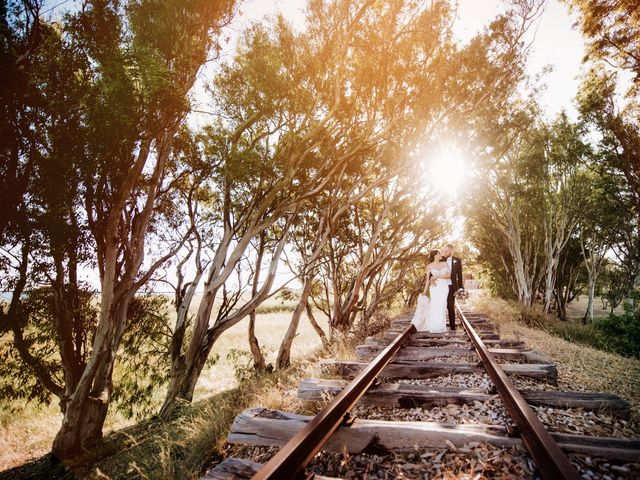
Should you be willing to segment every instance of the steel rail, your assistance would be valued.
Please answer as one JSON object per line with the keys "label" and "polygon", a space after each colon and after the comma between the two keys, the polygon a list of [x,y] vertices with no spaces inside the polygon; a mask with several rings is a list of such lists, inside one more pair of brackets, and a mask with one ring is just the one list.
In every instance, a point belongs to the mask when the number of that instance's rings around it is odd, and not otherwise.
{"label": "steel rail", "polygon": [[464,327],[482,361],[487,373],[494,383],[505,407],[517,426],[522,440],[532,456],[543,478],[550,480],[564,479],[577,480],[581,478],[578,472],[552,437],[510,379],[499,365],[457,304],[456,309]]}
{"label": "steel rail", "polygon": [[321,449],[336,429],[348,419],[349,412],[366,392],[379,374],[409,337],[416,329],[412,324],[381,352],[321,411],[292,438],[258,471],[253,475],[252,480],[270,479],[274,480],[293,479],[301,476],[305,467]]}

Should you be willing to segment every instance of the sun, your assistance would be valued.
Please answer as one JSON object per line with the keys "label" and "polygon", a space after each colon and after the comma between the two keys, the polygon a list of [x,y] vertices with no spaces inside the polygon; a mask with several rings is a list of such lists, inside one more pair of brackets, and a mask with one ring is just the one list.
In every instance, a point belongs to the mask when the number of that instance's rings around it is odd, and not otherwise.
{"label": "sun", "polygon": [[434,151],[431,155],[427,155],[424,161],[426,178],[430,188],[436,191],[453,197],[462,191],[467,184],[471,176],[472,172],[471,164],[459,150],[449,146],[440,148]]}

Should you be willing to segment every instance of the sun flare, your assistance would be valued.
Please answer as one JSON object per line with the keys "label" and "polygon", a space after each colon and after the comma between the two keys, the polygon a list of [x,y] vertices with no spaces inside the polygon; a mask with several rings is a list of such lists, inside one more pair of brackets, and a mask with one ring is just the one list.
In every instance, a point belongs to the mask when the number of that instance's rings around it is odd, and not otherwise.
{"label": "sun flare", "polygon": [[425,159],[426,173],[429,188],[439,192],[454,196],[461,192],[467,183],[471,175],[471,164],[462,153],[453,148],[441,148]]}

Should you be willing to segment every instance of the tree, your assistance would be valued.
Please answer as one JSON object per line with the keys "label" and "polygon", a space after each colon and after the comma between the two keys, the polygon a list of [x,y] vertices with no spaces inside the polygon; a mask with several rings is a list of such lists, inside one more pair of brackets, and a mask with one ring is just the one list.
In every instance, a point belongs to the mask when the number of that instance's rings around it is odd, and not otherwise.
{"label": "tree", "polygon": [[[474,236],[473,240],[482,253],[487,243],[500,243],[503,247],[488,259],[493,270],[503,271],[502,277],[511,288],[520,303],[530,306],[534,303],[544,274],[543,254],[544,242],[544,228],[540,210],[544,200],[541,178],[542,171],[532,159],[536,144],[531,142],[536,128],[535,123],[537,111],[534,104],[517,105],[504,120],[484,155],[485,160],[482,165],[480,180],[474,185],[473,196],[477,199],[483,199],[472,206],[470,217],[478,216],[478,220],[472,220]],[[498,236],[492,236],[492,232],[496,232]]]}
{"label": "tree", "polygon": [[540,147],[538,159],[530,159],[543,169],[542,177],[544,188],[542,210],[544,214],[543,224],[544,228],[545,272],[544,299],[544,312],[550,312],[560,255],[579,221],[583,195],[585,191],[585,180],[581,174],[581,170],[588,161],[589,147],[583,140],[583,133],[579,124],[571,124],[565,114],[561,113],[555,122],[547,130],[544,126],[538,137],[532,141]]}
{"label": "tree", "polygon": [[[289,228],[307,201],[324,191],[334,178],[352,170],[380,170],[381,164],[391,170],[400,169],[403,163],[397,154],[402,140],[416,134],[424,123],[419,113],[431,99],[431,91],[408,88],[423,81],[422,75],[438,68],[439,60],[448,50],[437,43],[448,12],[440,3],[427,8],[411,4],[339,1],[313,2],[309,5],[308,28],[304,33],[296,33],[281,19],[276,20],[270,31],[257,25],[247,32],[238,56],[222,70],[215,83],[217,106],[225,121],[210,128],[205,152],[217,163],[221,211],[220,239],[215,246],[213,260],[205,277],[205,293],[194,320],[192,336],[186,349],[184,373],[170,387],[161,413],[169,414],[178,399],[191,400],[196,383],[207,356],[220,334],[241,320],[268,296],[270,284],[266,279],[255,297],[227,312],[218,311],[214,323],[210,325],[215,299],[253,239],[272,225]],[[446,78],[437,75],[431,86],[436,86]],[[406,21],[411,21],[416,28],[407,28]],[[434,64],[424,61],[433,56]]]}
{"label": "tree", "polygon": [[640,274],[640,129],[633,104],[622,109],[618,107],[615,94],[616,76],[594,70],[590,71],[580,88],[577,98],[580,113],[584,122],[595,130],[598,135],[595,145],[596,152],[595,161],[601,178],[606,179],[606,196],[615,204],[614,208],[621,220],[617,225],[617,241],[614,248],[620,262],[629,265],[625,269],[632,277],[624,284],[633,285]]}
{"label": "tree", "polygon": [[[233,2],[114,2],[88,1],[81,10],[65,16],[56,26],[43,28],[46,48],[27,51],[42,67],[43,73],[33,79],[43,101],[39,105],[42,120],[28,124],[40,137],[38,148],[23,149],[23,165],[39,163],[41,170],[22,169],[32,173],[26,194],[21,197],[28,215],[15,218],[14,225],[27,232],[3,241],[9,250],[24,252],[21,259],[8,266],[15,275],[13,307],[3,319],[3,329],[11,328],[16,346],[27,323],[20,321],[21,299],[19,289],[45,278],[56,294],[58,329],[61,334],[60,351],[65,372],[64,419],[52,450],[60,458],[71,457],[100,436],[113,390],[113,370],[117,352],[128,326],[129,310],[137,292],[185,241],[178,237],[164,253],[145,248],[150,236],[165,237],[160,225],[172,226],[171,191],[175,137],[179,135],[188,107],[187,94],[212,45],[213,35],[230,16]],[[100,305],[87,359],[72,354],[74,312],[78,308],[81,290],[76,279],[79,265],[97,268],[101,282]],[[30,351],[20,347],[22,361],[30,363]],[[10,111],[18,117],[12,124],[19,125],[19,108]],[[34,225],[29,218],[43,219],[43,223]],[[28,2],[25,15],[34,15]],[[21,17],[9,20],[19,26]],[[24,58],[13,56],[16,62],[24,62]],[[42,206],[46,215],[36,215]],[[36,257],[37,263],[26,263]]]}
{"label": "tree", "polygon": [[633,0],[565,0],[570,6],[573,11],[578,11],[580,15],[578,23],[583,33],[588,38],[588,49],[587,56],[594,61],[602,60],[617,68],[629,69],[635,76],[634,81],[636,93],[640,78],[640,26],[640,16],[638,12],[637,3]]}
{"label": "tree", "polygon": [[[340,219],[347,213],[349,209],[372,189],[389,181],[387,175],[374,175],[372,180],[371,171],[355,171],[350,175],[342,174],[321,194],[308,201],[304,212],[297,216],[291,236],[295,252],[301,260],[298,270],[298,276],[303,282],[302,290],[288,328],[280,346],[276,363],[278,368],[285,368],[290,365],[290,353],[302,313],[310,311],[309,298],[315,285],[314,281],[323,252],[326,246],[335,234],[336,227]],[[327,343],[325,335],[311,314],[310,321],[323,342]]]}
{"label": "tree", "polygon": [[579,234],[579,229],[569,240],[562,251],[559,259],[556,278],[555,292],[555,305],[558,319],[563,321],[567,320],[567,307],[583,290],[585,285],[584,272],[584,258],[579,239],[575,237]]}

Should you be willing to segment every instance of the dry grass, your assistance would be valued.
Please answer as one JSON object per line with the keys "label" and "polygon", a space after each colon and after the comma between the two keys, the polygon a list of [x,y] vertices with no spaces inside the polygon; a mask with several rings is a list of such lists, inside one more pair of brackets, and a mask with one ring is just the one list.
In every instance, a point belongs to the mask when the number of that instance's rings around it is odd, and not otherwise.
{"label": "dry grass", "polygon": [[[154,417],[135,424],[125,420],[116,413],[109,416],[109,432],[95,448],[65,466],[52,467],[46,453],[59,426],[61,417],[54,406],[41,409],[32,406],[22,407],[12,416],[3,416],[0,434],[0,471],[14,465],[23,465],[17,469],[0,475],[0,480],[6,478],[105,479],[173,479],[198,478],[206,466],[223,457],[227,432],[235,416],[243,409],[259,405],[269,408],[313,414],[319,409],[319,404],[305,404],[297,399],[296,390],[301,378],[321,375],[317,365],[321,357],[354,358],[354,345],[364,340],[365,331],[334,343],[328,351],[320,351],[321,343],[307,319],[303,317],[292,350],[292,366],[285,370],[250,378],[239,383],[234,374],[239,369],[246,369],[251,361],[248,355],[236,355],[235,360],[227,358],[231,352],[247,350],[247,320],[226,331],[212,350],[212,356],[218,355],[220,360],[203,372],[198,384],[193,403],[184,406],[168,421]],[[279,312],[259,315],[256,324],[256,334],[265,352],[267,362],[274,362],[278,347],[288,325],[291,313]],[[383,328],[388,322],[383,318],[376,328]],[[318,318],[322,326],[326,328],[326,319]],[[155,397],[162,399],[164,393],[160,390]],[[27,437],[32,442],[25,448]]]}
{"label": "dry grass", "polygon": [[470,300],[478,310],[484,312],[497,324],[502,336],[506,338],[523,339],[530,348],[543,352],[558,365],[560,390],[579,390],[608,392],[616,394],[631,402],[632,422],[636,431],[640,430],[640,360],[621,356],[570,342],[539,329],[527,326],[519,322],[521,308],[516,304],[484,295],[478,295]]}
{"label": "dry grass", "polygon": [[269,374],[244,382],[239,386],[184,406],[169,422],[155,418],[116,432],[106,438],[98,447],[67,466],[76,478],[108,478],[113,480],[135,478],[164,479],[199,478],[204,467],[224,455],[226,435],[235,415],[243,409],[260,404],[268,408],[304,411],[304,407],[295,395],[295,389],[300,379],[305,376],[317,375],[314,362],[298,362],[286,371]]}
{"label": "dry grass", "polygon": [[[54,437],[61,424],[62,417],[56,404],[45,406],[18,401],[0,403],[0,472],[42,456],[48,452]],[[237,368],[243,368],[242,362],[250,363],[249,355],[233,359],[227,357],[232,350],[247,351],[247,333],[248,319],[234,326],[224,333],[214,347],[212,356],[219,355],[219,361],[204,371],[198,383],[194,398],[195,402],[203,401],[197,412],[201,409],[203,418],[211,414],[206,405],[213,403],[222,407],[221,418],[225,418],[223,403],[229,400],[231,409],[237,405],[238,400],[233,393],[238,386],[234,373]],[[266,362],[274,362],[278,347],[286,330],[291,314],[286,312],[279,312],[258,315],[256,323],[256,335],[266,354]],[[292,348],[292,361],[303,362],[313,358],[314,353],[322,344],[307,319],[302,317],[297,336]],[[105,432],[121,431],[123,435],[130,430],[136,432],[133,420],[127,420],[117,412],[110,412],[105,425]],[[256,390],[256,395],[268,402],[270,395],[279,396],[277,389],[271,389],[261,393]],[[158,402],[162,401],[165,389],[159,389],[154,398]],[[236,395],[249,395],[242,388]],[[326,328],[326,319],[320,318],[321,325]],[[153,429],[153,423],[149,428]]]}

